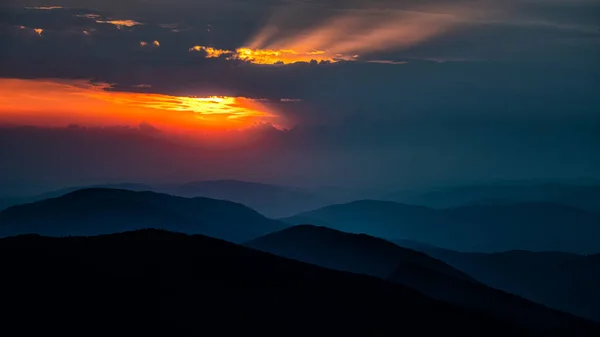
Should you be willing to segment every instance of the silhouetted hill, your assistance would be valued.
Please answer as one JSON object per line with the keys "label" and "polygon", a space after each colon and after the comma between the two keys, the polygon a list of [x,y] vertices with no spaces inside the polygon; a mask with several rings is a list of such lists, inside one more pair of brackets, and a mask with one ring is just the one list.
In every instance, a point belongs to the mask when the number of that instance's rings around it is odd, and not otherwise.
{"label": "silhouetted hill", "polygon": [[416,264],[438,272],[474,282],[477,282],[465,274],[449,266],[444,262],[434,259],[423,253],[403,248],[385,240],[362,234],[351,234],[328,228],[309,225],[299,225],[257,238],[245,244],[249,247],[305,262],[316,264],[328,268],[364,274],[382,278],[386,278],[401,264]]}
{"label": "silhouetted hill", "polygon": [[60,197],[12,207],[0,213],[0,235],[4,236],[28,233],[36,233],[52,236],[85,235],[104,234],[143,228],[148,226],[194,234],[203,234],[235,242],[242,242],[284,228],[284,223],[266,218],[255,211],[243,205],[231,202],[206,198],[184,198],[149,192],[135,192],[126,190],[93,188],[75,191]]}
{"label": "silhouetted hill", "polygon": [[300,225],[267,235],[251,241],[245,245],[253,248],[297,260],[314,264],[328,268],[380,277],[415,289],[434,298],[450,302],[456,305],[487,313],[501,319],[517,322],[532,329],[540,330],[568,326],[574,318],[562,313],[528,301],[511,294],[490,288],[476,281],[470,277],[440,261],[422,253],[400,247],[388,241],[362,234],[350,234],[327,228],[308,225]]}
{"label": "silhouetted hill", "polygon": [[226,200],[241,203],[248,206],[269,217],[280,217],[289,216],[304,211],[310,210],[330,204],[330,202],[314,194],[299,190],[275,185],[266,184],[233,180],[218,180],[216,181],[208,181],[192,182],[179,185],[173,185],[158,187],[161,191],[169,194],[187,197],[205,197]]}
{"label": "silhouetted hill", "polygon": [[[1,303],[3,310],[3,329],[16,328],[21,335],[40,334],[80,335],[84,330],[94,334],[191,336],[195,335],[298,336],[320,335],[335,336],[397,336],[399,328],[406,336],[527,336],[522,328],[487,317],[483,314],[465,310],[434,300],[408,288],[367,276],[330,270],[256,251],[223,241],[203,236],[190,236],[153,230],[132,232],[94,237],[51,238],[36,236],[15,237],[0,240],[0,253],[3,258],[1,286],[4,290]],[[536,336],[583,336],[597,333],[598,326],[587,322],[574,320],[567,331],[545,332]]]}
{"label": "silhouetted hill", "polygon": [[153,187],[148,185],[133,183],[116,183],[114,184],[102,184],[83,186],[75,186],[48,192],[36,195],[24,197],[4,197],[0,198],[0,211],[12,206],[17,205],[34,202],[50,198],[56,198],[81,189],[96,188],[121,189],[133,191],[153,191]]}
{"label": "silhouetted hill", "polygon": [[512,251],[491,254],[479,253],[466,253],[437,248],[407,246],[419,250],[444,261],[465,272],[482,282],[492,287],[516,294],[533,301],[567,312],[583,317],[600,321],[600,260],[597,255],[586,256],[557,252],[546,252]]}
{"label": "silhouetted hill", "polygon": [[298,219],[304,223],[313,221],[325,223],[336,229],[349,232],[362,233],[384,238],[413,240],[441,247],[462,251],[470,251],[493,252],[520,249],[536,251],[562,251],[578,253],[596,253],[600,244],[600,214],[562,205],[543,203],[527,203],[500,205],[484,205],[463,207],[451,209],[433,209],[422,206],[415,206],[386,201],[364,200],[346,204],[334,205],[299,214],[294,217],[281,220],[293,225],[298,224]]}
{"label": "silhouetted hill", "polygon": [[582,185],[561,183],[527,184],[510,183],[512,184],[497,184],[462,186],[444,188],[422,193],[413,193],[399,192],[387,195],[383,199],[404,203],[439,208],[446,208],[477,204],[501,204],[525,202],[545,202],[562,204],[594,211],[600,211],[600,185]]}

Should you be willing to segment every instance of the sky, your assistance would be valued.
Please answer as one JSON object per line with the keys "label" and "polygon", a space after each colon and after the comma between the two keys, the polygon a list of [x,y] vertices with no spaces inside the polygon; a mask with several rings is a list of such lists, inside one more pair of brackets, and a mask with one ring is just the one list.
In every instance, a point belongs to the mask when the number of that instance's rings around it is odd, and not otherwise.
{"label": "sky", "polygon": [[418,188],[438,184],[507,179],[600,179],[600,0],[368,0],[57,0],[53,1],[5,0],[0,6],[0,178],[0,188],[9,193],[79,184],[125,181],[164,182],[216,179],[240,179],[291,185],[335,185],[361,187]]}

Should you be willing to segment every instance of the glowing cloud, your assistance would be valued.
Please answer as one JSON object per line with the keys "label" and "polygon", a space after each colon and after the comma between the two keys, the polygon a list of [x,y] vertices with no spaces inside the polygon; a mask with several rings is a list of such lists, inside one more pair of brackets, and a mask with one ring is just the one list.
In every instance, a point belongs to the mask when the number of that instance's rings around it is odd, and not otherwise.
{"label": "glowing cloud", "polygon": [[73,124],[102,126],[115,125],[138,125],[143,120],[163,130],[192,133],[199,131],[239,130],[266,123],[279,127],[281,120],[271,107],[257,100],[241,97],[224,97],[216,96],[204,97],[174,96],[158,94],[109,91],[110,85],[106,84],[93,85],[85,81],[61,80],[42,80],[0,79],[0,122],[46,126],[62,126]]}
{"label": "glowing cloud", "polygon": [[34,31],[37,35],[42,36],[42,34],[44,30],[40,28],[35,28]]}
{"label": "glowing cloud", "polygon": [[279,20],[277,24],[269,24],[260,31],[243,47],[233,50],[225,50],[202,46],[193,46],[189,51],[205,51],[207,58],[219,57],[225,55],[227,59],[235,59],[258,64],[284,64],[314,61],[323,62],[353,61],[373,53],[410,47],[449,31],[471,16],[473,11],[467,8],[447,6],[443,8],[426,8],[421,11],[391,10],[382,11],[374,10],[360,10],[342,11],[341,15],[328,19],[313,27],[307,27],[299,33],[290,36],[285,34],[286,30],[279,27],[285,20]]}
{"label": "glowing cloud", "polygon": [[160,42],[156,40],[149,44],[148,42],[144,41],[140,41],[139,43],[141,47],[153,46],[154,47],[160,47]]}
{"label": "glowing cloud", "polygon": [[206,53],[206,58],[215,58],[219,57],[223,55],[229,55],[233,54],[233,52],[229,50],[217,49],[210,47],[196,45],[192,47],[188,50],[191,52],[193,51],[198,52],[202,51]]}
{"label": "glowing cloud", "polygon": [[[288,36],[273,37],[274,30],[268,29],[261,32],[249,43],[249,48],[278,50],[284,48],[301,51],[312,50],[326,50],[332,53],[343,55],[367,54],[376,52],[409,47],[441,34],[454,27],[460,21],[456,16],[448,14],[438,14],[402,11],[392,11],[388,13],[350,13],[327,21],[316,27],[308,29],[297,36],[287,37]],[[275,41],[264,45],[258,44],[266,40]]]}
{"label": "glowing cloud", "polygon": [[138,25],[142,25],[142,23],[132,20],[106,20],[108,21],[100,20],[96,20],[96,23],[110,24],[114,25],[118,28],[116,29],[120,29],[123,27],[133,27]]}
{"label": "glowing cloud", "polygon": [[350,57],[339,54],[332,55],[320,50],[305,52],[297,52],[293,50],[249,49],[251,48],[240,48],[233,50],[218,49],[204,46],[194,46],[188,51],[204,51],[206,54],[205,58],[216,58],[225,55],[227,60],[236,59],[257,64],[289,64],[299,62],[308,62],[312,61],[323,62],[337,62],[341,60],[353,60],[358,55]]}

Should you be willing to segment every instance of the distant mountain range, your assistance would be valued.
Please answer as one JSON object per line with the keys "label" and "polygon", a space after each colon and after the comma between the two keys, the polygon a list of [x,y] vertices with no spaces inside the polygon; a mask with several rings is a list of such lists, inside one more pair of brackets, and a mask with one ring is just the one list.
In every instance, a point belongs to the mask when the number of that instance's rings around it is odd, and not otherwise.
{"label": "distant mountain range", "polygon": [[143,228],[152,227],[194,234],[203,234],[235,242],[241,242],[287,227],[284,223],[266,218],[255,211],[243,205],[227,201],[204,198],[185,198],[150,192],[138,192],[115,189],[93,188],[80,190],[58,197],[12,207],[0,212],[0,236],[6,236],[31,233],[53,236],[106,234]]}
{"label": "distant mountain range", "polygon": [[157,186],[156,189],[162,192],[174,195],[188,197],[196,197],[200,196],[217,199],[227,200],[244,204],[269,217],[281,217],[290,216],[302,211],[306,211],[331,204],[331,201],[309,192],[297,189],[268,184],[230,180],[219,180],[215,181],[203,181],[169,185]]}
{"label": "distant mountain range", "polygon": [[252,240],[246,246],[285,257],[333,269],[375,276],[416,289],[434,298],[446,301],[456,305],[486,313],[499,319],[509,320],[526,326],[533,331],[552,330],[569,325],[571,317],[528,301],[514,295],[490,288],[443,262],[427,255],[410,249],[403,248],[385,240],[362,234],[351,234],[327,228],[307,225],[299,225]]}
{"label": "distant mountain range", "polygon": [[115,184],[103,184],[80,186],[74,186],[65,188],[25,197],[0,197],[0,211],[8,208],[12,206],[35,202],[50,198],[56,198],[75,191],[83,189],[97,188],[120,189],[134,191],[153,191],[153,187],[148,185],[133,183],[119,183]]}
{"label": "distant mountain range", "polygon": [[600,214],[564,205],[547,203],[520,203],[512,204],[467,206],[449,209],[434,209],[422,206],[414,206],[387,201],[363,200],[345,204],[333,205],[281,220],[293,225],[313,223],[352,233],[363,233],[389,239],[403,239],[419,241],[441,247],[461,251],[495,252],[518,249],[537,251],[561,251],[586,254],[597,253],[600,248]]}
{"label": "distant mountain range", "polygon": [[402,240],[396,243],[403,246],[421,251],[431,256],[446,262],[489,286],[509,292],[539,303],[583,317],[600,321],[600,258],[600,254],[588,256],[557,252],[546,252],[512,251],[490,254],[480,253],[464,253]]}
{"label": "distant mountain range", "polygon": [[6,291],[2,296],[3,318],[3,328],[17,328],[21,334],[58,333],[64,335],[93,330],[95,334],[119,333],[129,335],[154,335],[185,336],[206,334],[307,336],[315,334],[333,336],[396,336],[400,333],[409,336],[597,336],[600,330],[597,324],[565,315],[568,326],[546,330],[531,329],[512,322],[435,300],[407,287],[368,276],[331,270],[279,257],[201,235],[192,236],[155,230],[142,230],[124,233],[86,238],[50,238],[30,235],[0,239],[0,256],[11,257],[3,260],[1,285]]}
{"label": "distant mountain range", "polygon": [[310,192],[297,189],[268,184],[230,180],[217,180],[215,181],[203,181],[178,184],[149,185],[133,183],[103,184],[84,186],[78,186],[66,188],[28,197],[0,197],[0,210],[16,205],[38,201],[50,198],[58,197],[77,190],[91,188],[103,188],[122,189],[134,191],[151,191],[185,197],[202,197],[225,200],[240,203],[252,208],[266,216],[274,218],[289,216],[302,212],[325,206],[333,202]]}
{"label": "distant mountain range", "polygon": [[403,191],[384,195],[377,189],[359,189],[336,187],[306,188],[302,189],[276,185],[235,180],[216,180],[181,183],[148,185],[136,183],[119,183],[76,186],[31,196],[21,197],[0,196],[0,210],[18,204],[37,201],[52,197],[57,197],[73,191],[85,188],[114,188],[138,191],[151,191],[186,197],[205,197],[226,200],[244,204],[271,218],[287,217],[333,204],[344,203],[365,199],[391,201],[434,208],[450,208],[479,205],[502,205],[520,203],[552,203],[570,206],[600,213],[600,185],[583,185],[560,183],[530,184],[522,183],[478,185],[441,188],[430,191]]}
{"label": "distant mountain range", "polygon": [[505,204],[533,202],[541,202],[561,204],[593,211],[600,211],[600,185],[589,185],[566,183],[509,183],[501,184],[492,184],[472,185],[442,188],[426,192],[397,192],[384,196],[380,199],[409,204],[426,206],[436,208],[449,208],[470,205],[482,205]]}

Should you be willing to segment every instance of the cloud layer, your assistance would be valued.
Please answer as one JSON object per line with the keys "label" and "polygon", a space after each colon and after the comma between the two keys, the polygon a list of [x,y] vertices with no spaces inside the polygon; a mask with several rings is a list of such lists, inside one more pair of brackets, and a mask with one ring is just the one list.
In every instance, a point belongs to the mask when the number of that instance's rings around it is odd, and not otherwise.
{"label": "cloud layer", "polygon": [[[13,164],[0,168],[6,182],[18,176],[24,181],[41,175],[50,157],[41,155],[34,164],[25,159],[43,152],[41,144],[19,145],[25,134],[48,144],[62,144],[60,139],[111,139],[124,159],[133,151],[140,162],[173,162],[171,174],[159,166],[147,171],[147,178],[181,174],[186,179],[227,176],[265,179],[288,175],[300,180],[325,182],[353,180],[368,184],[421,184],[442,180],[555,176],[595,176],[600,167],[593,154],[600,145],[600,99],[596,93],[600,83],[600,1],[593,0],[430,1],[371,1],[234,1],[150,0],[142,2],[57,0],[51,3],[38,1],[11,1],[1,6],[0,43],[5,47],[0,54],[0,121],[6,125],[33,125],[36,129],[3,128],[4,146]],[[81,177],[117,177],[119,171],[129,171],[132,178],[146,167],[123,159],[109,169],[80,168]],[[61,173],[73,158],[66,151],[55,155],[63,161],[47,179],[65,182],[70,175]],[[136,148],[140,133],[154,140],[144,150]],[[148,154],[153,145],[157,152],[186,153],[174,159],[165,153]],[[210,152],[227,148],[228,154],[211,158]],[[129,136],[115,137],[112,127],[117,127]],[[174,150],[158,144],[174,144],[187,150]],[[253,173],[242,172],[238,167],[252,168]],[[70,151],[80,155],[83,148]],[[77,123],[78,130],[66,127]]]}

